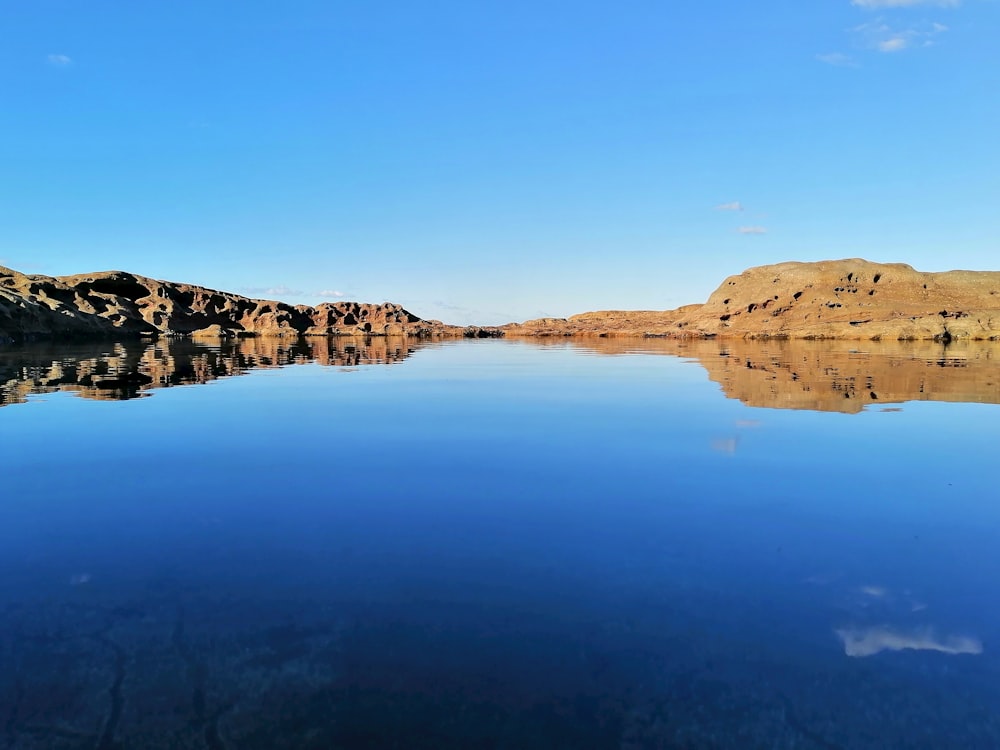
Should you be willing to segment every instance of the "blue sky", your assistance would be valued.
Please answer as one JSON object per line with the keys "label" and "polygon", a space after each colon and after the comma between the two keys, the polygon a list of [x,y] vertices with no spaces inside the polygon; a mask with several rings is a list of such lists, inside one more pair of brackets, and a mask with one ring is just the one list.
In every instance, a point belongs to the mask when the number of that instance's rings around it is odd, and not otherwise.
{"label": "blue sky", "polygon": [[338,298],[399,302],[421,316],[457,323],[494,323],[597,309],[664,309],[702,300],[728,275],[762,263],[857,256],[930,270],[1000,268],[1000,3],[995,0],[850,0],[545,2],[260,0],[147,2],[34,0],[0,8],[0,263],[28,272],[56,275],[114,268],[303,304]]}

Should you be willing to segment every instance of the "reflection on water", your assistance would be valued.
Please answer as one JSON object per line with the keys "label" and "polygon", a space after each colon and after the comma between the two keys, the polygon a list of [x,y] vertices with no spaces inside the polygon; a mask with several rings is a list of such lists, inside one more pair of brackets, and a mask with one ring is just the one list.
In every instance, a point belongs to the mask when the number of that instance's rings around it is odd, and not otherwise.
{"label": "reflection on water", "polygon": [[[0,746],[8,750],[470,748],[645,750],[649,748],[922,749],[1000,747],[1000,587],[997,579],[1000,508],[995,500],[996,406],[909,403],[901,413],[882,414],[886,401],[996,401],[992,348],[734,342],[594,341],[585,343],[454,342],[415,352],[405,340],[283,342],[261,339],[214,345],[177,341],[87,349],[37,348],[0,351],[5,404],[56,389],[115,400],[155,394],[121,409],[62,397],[0,411]],[[248,373],[269,367],[265,377],[236,377],[219,387],[152,390]]]}
{"label": "reflection on water", "polygon": [[[749,406],[854,413],[876,406],[887,412],[898,409],[881,405],[917,401],[1000,403],[1000,348],[990,343],[881,342],[617,339],[592,338],[575,341],[532,339],[530,344],[545,347],[571,347],[601,355],[645,354],[681,357],[699,363],[729,397]],[[338,339],[304,339],[292,343],[267,337],[209,344],[187,340],[160,340],[154,343],[121,343],[100,347],[41,346],[0,349],[0,405],[23,402],[29,394],[71,390],[88,399],[118,400],[141,397],[150,389],[197,383],[243,374],[253,369],[309,363],[340,367],[401,362],[423,343],[404,338]],[[727,437],[717,442],[716,450],[735,453],[736,443]]]}
{"label": "reflection on water", "polygon": [[370,364],[392,364],[403,360],[421,343],[405,338],[314,338],[288,342],[274,338],[263,337],[232,341],[226,340],[210,344],[183,339],[161,339],[153,343],[131,342],[97,345],[40,345],[0,349],[0,406],[24,402],[29,395],[66,391],[74,392],[85,398],[100,400],[123,400],[141,397],[150,389],[209,382],[216,379],[245,374],[249,370],[315,362],[323,366],[348,367]]}
{"label": "reflection on water", "polygon": [[[805,341],[801,340],[696,340],[595,338],[575,340],[573,345],[603,355],[660,354],[688,358],[702,366],[728,397],[737,399],[749,406],[855,413],[880,404],[922,401],[1000,403],[1000,347],[990,342],[964,342],[949,344],[916,341],[910,342]],[[538,339],[540,345],[565,346],[566,342]]]}
{"label": "reflection on water", "polygon": [[879,627],[837,629],[837,634],[843,642],[846,655],[854,657],[863,657],[872,656],[883,651],[920,650],[936,651],[941,653],[953,655],[964,654],[981,654],[983,650],[982,644],[976,637],[953,635],[938,638],[930,628],[914,631],[902,631],[886,626]]}

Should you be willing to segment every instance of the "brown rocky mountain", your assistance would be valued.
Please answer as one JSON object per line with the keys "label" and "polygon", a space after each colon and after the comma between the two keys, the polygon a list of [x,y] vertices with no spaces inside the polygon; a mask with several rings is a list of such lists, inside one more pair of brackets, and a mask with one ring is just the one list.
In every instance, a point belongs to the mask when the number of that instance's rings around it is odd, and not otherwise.
{"label": "brown rocky mountain", "polygon": [[167,282],[118,271],[59,277],[27,275],[0,266],[0,341],[41,339],[56,337],[119,337],[125,335],[173,335],[223,337],[236,336],[304,336],[359,335],[423,337],[477,335],[478,331],[421,319],[396,304],[323,303],[315,307],[260,300],[182,283]]}
{"label": "brown rocky mountain", "polygon": [[858,258],[808,263],[791,262],[752,268],[725,280],[704,304],[687,306],[667,311],[613,311],[586,313],[565,319],[542,319],[503,327],[507,334],[527,336],[566,335],[780,338],[890,339],[895,340],[934,339],[1000,339],[1000,272],[953,271],[938,273],[922,273],[905,264],[878,264]]}
{"label": "brown rocky mountain", "polygon": [[453,326],[421,319],[396,304],[325,303],[314,307],[255,299],[181,283],[166,282],[117,271],[62,277],[26,275],[0,266],[0,342],[61,337],[119,337],[123,335],[215,337],[246,336],[410,336],[414,337],[553,336],[703,337],[904,340],[1000,339],[1000,272],[953,271],[923,274],[904,264],[878,264],[857,258],[809,263],[791,262],[752,268],[725,280],[706,302],[666,311],[611,311],[584,313],[565,319],[541,319],[495,328]]}

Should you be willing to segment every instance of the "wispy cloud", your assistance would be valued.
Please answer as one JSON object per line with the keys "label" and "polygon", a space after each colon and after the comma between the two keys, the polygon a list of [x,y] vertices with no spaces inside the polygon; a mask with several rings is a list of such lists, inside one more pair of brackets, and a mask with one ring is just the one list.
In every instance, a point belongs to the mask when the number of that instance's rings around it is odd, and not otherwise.
{"label": "wispy cloud", "polygon": [[731,202],[720,204],[715,207],[715,210],[724,211],[743,211],[744,207],[740,201]]}
{"label": "wispy cloud", "polygon": [[880,41],[876,44],[877,49],[882,52],[894,52],[901,51],[909,45],[909,40],[903,36],[894,36],[887,39]]}
{"label": "wispy cloud", "polygon": [[859,64],[849,55],[837,52],[832,53],[822,54],[816,55],[816,59],[829,65],[840,67],[859,67]]}
{"label": "wispy cloud", "polygon": [[935,42],[935,38],[948,30],[947,26],[937,22],[921,24],[904,28],[896,27],[881,18],[853,27],[851,31],[860,39],[863,46],[885,53],[895,53],[914,47],[922,47],[932,46]]}
{"label": "wispy cloud", "polygon": [[954,7],[960,5],[961,0],[851,0],[851,5],[867,9],[898,8],[904,7],[925,6]]}
{"label": "wispy cloud", "polygon": [[59,67],[65,67],[73,64],[72,58],[63,54],[48,54],[46,60],[49,65]]}
{"label": "wispy cloud", "polygon": [[767,228],[760,226],[740,226],[737,230],[740,234],[749,235],[762,235],[767,233]]}
{"label": "wispy cloud", "polygon": [[411,310],[419,309],[427,312],[420,317],[439,317],[449,323],[460,325],[498,325],[521,319],[513,313],[469,307],[439,299],[431,301],[410,300],[406,307]]}
{"label": "wispy cloud", "polygon": [[345,293],[339,290],[331,289],[326,289],[315,292],[315,296],[324,297],[335,297],[339,298],[345,296]]}
{"label": "wispy cloud", "polygon": [[928,628],[918,630],[906,631],[886,626],[865,628],[844,628],[835,631],[843,643],[846,655],[853,657],[869,657],[884,651],[919,650],[935,651],[950,655],[969,654],[981,654],[983,650],[982,642],[975,637],[955,635],[938,637]]}
{"label": "wispy cloud", "polygon": [[281,284],[276,286],[268,287],[243,287],[239,290],[245,294],[267,297],[268,298],[293,297],[297,297],[306,296],[303,291]]}
{"label": "wispy cloud", "polygon": [[712,439],[711,446],[714,451],[728,455],[735,455],[738,449],[739,439],[735,437],[729,438]]}
{"label": "wispy cloud", "polygon": [[[924,19],[915,23],[912,13],[908,14],[906,9],[917,10],[924,8],[958,8],[962,0],[850,0],[850,5],[865,11],[881,11],[883,15],[848,29],[858,47],[881,53],[892,54],[915,48],[935,46],[937,37],[949,30],[946,25]],[[816,59],[830,65],[842,67],[861,67],[852,56],[839,52],[816,54]]]}

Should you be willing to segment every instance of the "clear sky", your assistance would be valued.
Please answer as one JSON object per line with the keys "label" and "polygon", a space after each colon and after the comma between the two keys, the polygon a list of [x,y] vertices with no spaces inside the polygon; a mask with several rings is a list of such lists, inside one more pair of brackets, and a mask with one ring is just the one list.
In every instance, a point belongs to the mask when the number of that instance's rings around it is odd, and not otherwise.
{"label": "clear sky", "polygon": [[857,256],[929,269],[1000,269],[1000,4],[997,0],[639,0],[552,2],[545,0],[150,0],[32,0],[0,4],[0,263],[27,272],[56,275],[114,268],[296,303],[335,299],[400,302],[418,315],[458,323],[493,323],[601,309],[664,309],[702,300],[728,275],[764,263]]}

